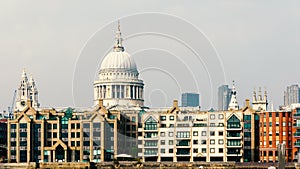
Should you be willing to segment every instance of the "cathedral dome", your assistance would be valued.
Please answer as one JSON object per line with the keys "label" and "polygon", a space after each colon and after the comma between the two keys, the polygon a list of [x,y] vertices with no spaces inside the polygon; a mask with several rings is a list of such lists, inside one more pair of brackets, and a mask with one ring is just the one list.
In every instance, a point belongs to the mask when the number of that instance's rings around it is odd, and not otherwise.
{"label": "cathedral dome", "polygon": [[100,71],[110,70],[111,71],[115,70],[118,71],[137,71],[137,67],[134,60],[130,56],[127,52],[121,51],[112,51],[104,58],[101,64]]}

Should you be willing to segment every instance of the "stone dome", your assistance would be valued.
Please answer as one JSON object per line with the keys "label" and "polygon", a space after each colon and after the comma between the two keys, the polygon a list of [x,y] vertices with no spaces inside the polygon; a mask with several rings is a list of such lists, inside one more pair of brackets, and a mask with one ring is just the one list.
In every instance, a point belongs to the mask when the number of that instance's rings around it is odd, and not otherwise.
{"label": "stone dome", "polygon": [[135,62],[133,59],[127,52],[123,51],[112,51],[104,58],[101,64],[100,71],[126,71],[135,72],[137,71],[137,67]]}

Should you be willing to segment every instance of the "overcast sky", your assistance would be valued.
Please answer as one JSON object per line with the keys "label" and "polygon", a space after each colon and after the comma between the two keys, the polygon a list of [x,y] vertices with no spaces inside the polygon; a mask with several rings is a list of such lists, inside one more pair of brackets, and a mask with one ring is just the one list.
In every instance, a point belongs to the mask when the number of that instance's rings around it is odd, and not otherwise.
{"label": "overcast sky", "polygon": [[[13,93],[20,82],[22,69],[26,68],[27,72],[33,74],[38,88],[41,106],[93,106],[93,81],[96,77],[101,61],[114,42],[114,33],[116,29],[116,20],[120,18],[125,49],[135,59],[142,78],[145,84],[145,104],[152,107],[171,106],[173,99],[180,99],[180,92],[188,91],[200,93],[201,97],[200,101],[203,108],[217,107],[217,86],[226,83],[231,85],[231,81],[235,80],[238,93],[238,100],[241,107],[246,98],[252,98],[253,88],[261,86],[267,88],[269,101],[275,108],[283,102],[283,92],[288,84],[299,84],[300,42],[300,1],[257,1],[253,0],[245,1],[230,0],[222,1],[143,1],[109,1],[105,2],[97,1],[0,1],[0,69],[0,109],[4,110],[11,104]],[[154,30],[167,36],[169,31],[171,36],[164,37],[144,34]],[[200,60],[193,56],[193,50],[200,52]],[[182,39],[186,42],[181,44],[170,37]],[[143,36],[132,36],[143,31]],[[184,43],[192,47],[188,50]],[[158,18],[157,13],[162,16]]]}

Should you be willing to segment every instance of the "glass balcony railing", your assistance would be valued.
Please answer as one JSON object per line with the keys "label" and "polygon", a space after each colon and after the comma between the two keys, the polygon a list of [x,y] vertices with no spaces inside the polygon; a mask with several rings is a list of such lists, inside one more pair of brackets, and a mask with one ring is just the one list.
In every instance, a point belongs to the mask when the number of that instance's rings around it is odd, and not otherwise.
{"label": "glass balcony railing", "polygon": [[295,131],[294,136],[300,136],[300,132],[296,132]]}
{"label": "glass balcony railing", "polygon": [[295,124],[292,126],[296,127],[300,127],[300,124]]}
{"label": "glass balcony railing", "polygon": [[300,142],[295,142],[294,145],[296,146],[300,146]]}
{"label": "glass balcony railing", "polygon": [[293,115],[295,116],[300,116],[300,113],[296,113],[296,114]]}

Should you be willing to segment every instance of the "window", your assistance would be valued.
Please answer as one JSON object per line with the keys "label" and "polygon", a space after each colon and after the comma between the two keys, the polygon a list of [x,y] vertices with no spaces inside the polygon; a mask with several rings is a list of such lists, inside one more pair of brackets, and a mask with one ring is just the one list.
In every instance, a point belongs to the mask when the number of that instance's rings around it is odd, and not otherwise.
{"label": "window", "polygon": [[169,140],[169,145],[173,145],[173,140]]}
{"label": "window", "polygon": [[174,126],[174,124],[170,124],[170,126],[168,127],[173,128]]}
{"label": "window", "polygon": [[219,135],[218,133],[219,136],[223,136],[223,131],[219,131]]}
{"label": "window", "polygon": [[161,116],[160,119],[162,121],[166,121],[166,116]]}
{"label": "window", "polygon": [[161,140],[161,145],[165,145],[165,140]]}
{"label": "window", "polygon": [[206,145],[206,140],[201,140],[201,144],[203,145]]}
{"label": "window", "polygon": [[198,153],[198,148],[194,148],[193,151],[193,153]]}
{"label": "window", "polygon": [[272,112],[269,112],[269,117],[272,117]]}
{"label": "window", "polygon": [[286,132],[283,132],[283,136],[286,136]]}
{"label": "window", "polygon": [[269,127],[273,126],[272,125],[272,122],[269,122]]}
{"label": "window", "polygon": [[213,114],[211,114],[210,117],[210,119],[215,119],[215,115]]}
{"label": "window", "polygon": [[198,140],[193,140],[193,144],[197,145],[198,144]]}
{"label": "window", "polygon": [[136,118],[134,117],[132,117],[132,122],[136,122]]}
{"label": "window", "polygon": [[240,120],[234,115],[233,115],[228,119],[227,124],[227,128],[240,128],[241,127],[240,122]]}
{"label": "window", "polygon": [[206,136],[206,131],[202,131],[201,134],[202,136]]}
{"label": "window", "polygon": [[219,153],[223,153],[223,148],[219,148]]}
{"label": "window", "polygon": [[269,141],[269,145],[271,146],[272,145],[272,141]]}
{"label": "window", "polygon": [[215,144],[215,140],[213,139],[211,139],[210,142],[211,145],[214,145]]}
{"label": "window", "polygon": [[170,116],[169,118],[171,122],[172,121],[174,120],[174,116]]}
{"label": "window", "polygon": [[161,153],[165,154],[163,153],[165,153],[165,149],[161,149]]}
{"label": "window", "polygon": [[169,137],[173,137],[173,132],[169,132]]}
{"label": "window", "polygon": [[206,153],[206,148],[202,148],[201,152],[204,153]]}
{"label": "window", "polygon": [[161,124],[160,127],[162,128],[166,128],[166,124]]}
{"label": "window", "polygon": [[224,117],[224,115],[223,114],[219,114],[218,118],[219,116],[219,119],[223,119]]}
{"label": "window", "polygon": [[215,131],[210,131],[210,136],[215,136]]}
{"label": "window", "polygon": [[145,122],[145,130],[157,130],[157,124],[155,120],[151,117]]}
{"label": "window", "polygon": [[165,137],[165,132],[160,132],[160,136],[162,137]]}
{"label": "window", "polygon": [[281,123],[284,125],[282,126],[286,126],[286,122]]}
{"label": "window", "polygon": [[173,153],[173,149],[169,149],[169,153]]}
{"label": "window", "polygon": [[279,117],[279,112],[276,112],[276,117]]}
{"label": "window", "polygon": [[198,131],[193,131],[193,136],[198,136]]}
{"label": "window", "polygon": [[75,129],[75,124],[73,122],[71,125],[71,129]]}
{"label": "window", "polygon": [[189,138],[190,136],[190,132],[184,131],[180,132],[177,132],[177,133],[176,137],[179,138]]}
{"label": "window", "polygon": [[224,144],[224,140],[223,139],[219,139],[218,142],[220,145]]}
{"label": "window", "polygon": [[210,148],[210,153],[215,153],[215,148]]}

